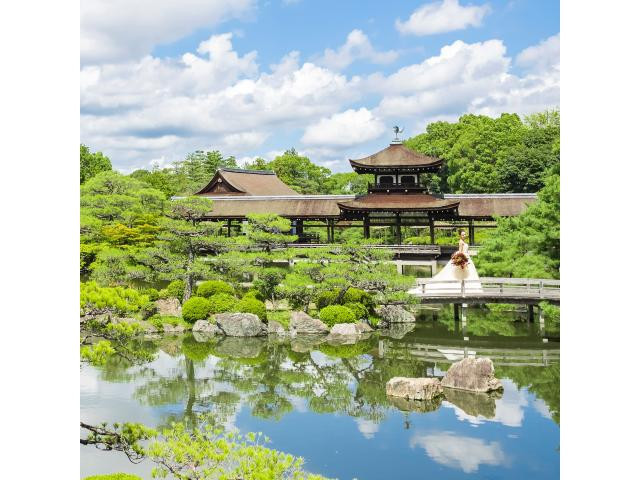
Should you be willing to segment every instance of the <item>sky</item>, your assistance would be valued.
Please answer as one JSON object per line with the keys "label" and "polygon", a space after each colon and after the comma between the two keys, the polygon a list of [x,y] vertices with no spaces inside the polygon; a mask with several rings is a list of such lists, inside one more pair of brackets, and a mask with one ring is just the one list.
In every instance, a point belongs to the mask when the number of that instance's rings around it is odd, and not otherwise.
{"label": "sky", "polygon": [[560,106],[559,0],[461,0],[384,2],[375,0],[154,0],[81,0],[81,71],[80,75],[81,143],[110,157],[114,168],[126,173],[136,169],[168,166],[196,150],[219,150],[224,156],[234,155],[240,165],[259,157],[270,160],[291,147],[335,172],[351,171],[347,159],[364,157],[385,148],[393,138],[393,125],[404,126],[403,139],[423,132],[430,121],[455,121],[466,112],[494,116],[510,111],[523,115]]}

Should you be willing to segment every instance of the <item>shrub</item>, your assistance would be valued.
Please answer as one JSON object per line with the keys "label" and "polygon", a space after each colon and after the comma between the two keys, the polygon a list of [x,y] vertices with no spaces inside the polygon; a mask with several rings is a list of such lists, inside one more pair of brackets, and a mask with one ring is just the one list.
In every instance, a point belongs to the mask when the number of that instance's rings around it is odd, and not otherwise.
{"label": "shrub", "polygon": [[237,311],[245,313],[251,313],[257,315],[264,323],[267,319],[267,313],[265,303],[255,298],[247,297],[245,296],[238,302],[237,307]]}
{"label": "shrub", "polygon": [[315,300],[316,308],[320,310],[330,305],[333,305],[337,303],[338,298],[340,291],[336,289],[334,290],[321,292],[316,296]]}
{"label": "shrub", "polygon": [[141,293],[148,296],[151,301],[154,301],[159,299],[159,292],[157,289],[153,288],[146,288],[141,290]]}
{"label": "shrub", "polygon": [[361,320],[367,318],[368,314],[368,310],[363,304],[359,303],[352,302],[350,303],[345,303],[344,306],[350,309],[354,314],[357,320]]}
{"label": "shrub", "polygon": [[129,474],[125,473],[112,473],[114,474],[94,475],[89,477],[85,477],[84,480],[142,480],[142,478],[136,475]]}
{"label": "shrub", "polygon": [[238,299],[227,293],[217,293],[210,298],[211,309],[209,313],[219,313],[228,312],[233,310],[237,311],[236,307],[238,303]]}
{"label": "shrub", "polygon": [[182,316],[185,321],[189,323],[195,323],[197,320],[206,319],[210,313],[212,308],[211,302],[207,299],[202,297],[194,296],[187,300],[182,307]]}
{"label": "shrub", "polygon": [[146,321],[150,322],[154,326],[160,330],[162,330],[164,324],[168,324],[174,326],[182,325],[186,327],[190,327],[191,326],[180,317],[164,315],[155,314]]}
{"label": "shrub", "polygon": [[153,301],[149,301],[142,305],[140,309],[140,313],[143,320],[147,319],[157,313],[157,307]]}
{"label": "shrub", "polygon": [[184,294],[185,284],[183,280],[175,280],[170,282],[166,289],[168,297],[172,297],[177,298],[182,303],[183,296]]}
{"label": "shrub", "polygon": [[234,290],[232,286],[225,282],[220,280],[209,280],[211,281],[206,281],[200,284],[197,289],[197,295],[199,296],[208,298],[218,293],[225,293],[230,295],[234,295]]}
{"label": "shrub", "polygon": [[375,303],[371,294],[361,289],[351,287],[348,288],[343,297],[343,304],[352,303],[357,303],[362,304],[366,308],[368,312],[372,312],[375,307]]}
{"label": "shrub", "polygon": [[340,305],[329,305],[329,306],[322,308],[319,313],[320,320],[328,326],[332,326],[339,323],[355,323],[357,319],[355,314],[350,308]]}
{"label": "shrub", "polygon": [[243,296],[243,298],[255,298],[261,301],[265,301],[264,297],[259,291],[254,289],[249,289]]}
{"label": "shrub", "polygon": [[115,313],[122,314],[138,312],[142,306],[149,302],[149,297],[132,288],[116,287],[99,287],[96,282],[91,281],[86,283],[81,283],[80,294],[80,300],[81,314],[87,314],[111,311]]}

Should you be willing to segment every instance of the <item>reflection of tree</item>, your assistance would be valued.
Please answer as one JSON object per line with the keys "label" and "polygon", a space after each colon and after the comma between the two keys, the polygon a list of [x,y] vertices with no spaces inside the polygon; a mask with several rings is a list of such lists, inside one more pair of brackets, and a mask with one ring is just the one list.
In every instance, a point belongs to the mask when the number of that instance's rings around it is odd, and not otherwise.
{"label": "reflection of tree", "polygon": [[[513,313],[499,312],[492,312],[491,310],[479,308],[466,309],[465,313],[467,318],[466,327],[466,331],[468,335],[477,336],[486,336],[497,335],[510,337],[520,335],[524,334],[518,331],[514,322],[516,318]],[[446,308],[438,311],[436,316],[438,323],[446,327],[449,332],[458,332],[461,326],[460,323],[455,321],[453,306],[449,306]]]}
{"label": "reflection of tree", "polygon": [[509,378],[516,384],[518,388],[527,388],[529,392],[534,393],[536,396],[544,401],[548,408],[554,421],[559,424],[560,422],[560,364],[556,363],[545,367],[516,367],[496,366],[495,369],[497,378]]}

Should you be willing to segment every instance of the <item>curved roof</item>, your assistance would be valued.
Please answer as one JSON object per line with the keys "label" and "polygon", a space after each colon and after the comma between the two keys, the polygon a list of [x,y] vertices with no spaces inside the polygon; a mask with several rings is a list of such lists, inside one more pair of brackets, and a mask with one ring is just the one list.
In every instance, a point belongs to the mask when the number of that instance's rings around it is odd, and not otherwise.
{"label": "curved roof", "polygon": [[395,212],[418,211],[451,211],[456,210],[460,202],[455,200],[439,199],[430,195],[414,194],[410,195],[400,194],[370,194],[360,197],[356,197],[354,200],[345,202],[338,202],[339,209],[349,211],[391,211]]}
{"label": "curved roof", "polygon": [[443,160],[438,158],[421,154],[409,149],[401,143],[392,143],[386,148],[370,156],[359,159],[349,160],[352,167],[357,170],[368,170],[382,168],[401,168],[403,167],[415,169],[425,169],[434,170],[442,166]]}
{"label": "curved roof", "polygon": [[224,168],[218,170],[212,179],[206,186],[196,193],[196,195],[238,195],[253,196],[257,195],[261,196],[270,195],[301,195],[280,180],[273,171],[265,171]]}

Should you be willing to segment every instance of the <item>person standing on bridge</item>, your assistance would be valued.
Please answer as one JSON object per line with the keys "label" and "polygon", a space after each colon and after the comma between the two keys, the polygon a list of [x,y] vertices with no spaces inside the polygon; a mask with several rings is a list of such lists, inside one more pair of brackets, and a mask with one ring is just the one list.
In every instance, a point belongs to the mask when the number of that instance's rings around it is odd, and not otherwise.
{"label": "person standing on bridge", "polygon": [[[426,286],[425,292],[433,291],[436,293],[461,293],[462,287],[462,279],[464,282],[465,294],[476,293],[482,292],[482,289],[477,271],[469,253],[469,246],[466,242],[466,232],[460,229],[459,236],[458,249],[442,270],[436,274]],[[466,256],[467,263],[463,266],[458,266],[453,259],[459,254]]]}

